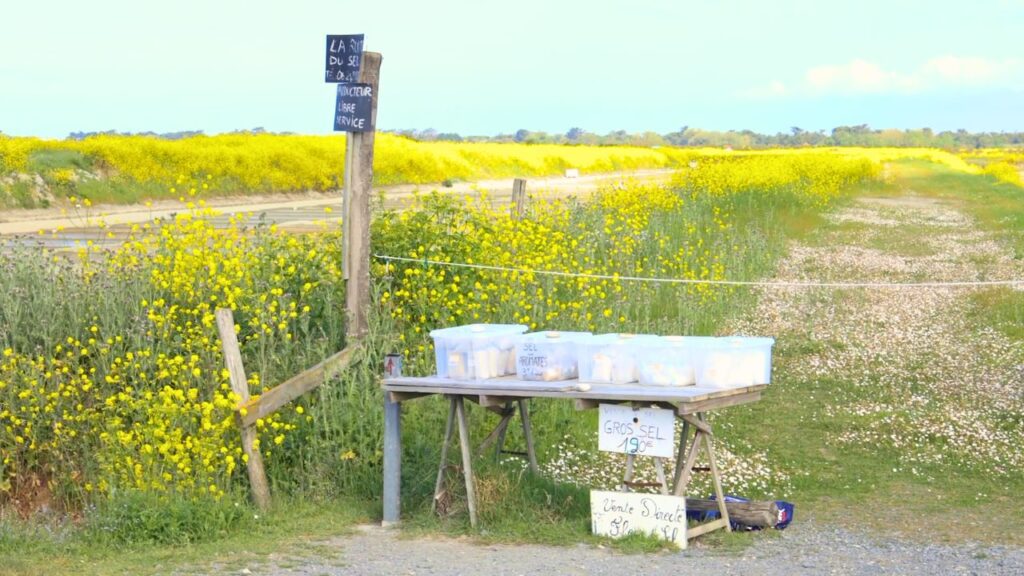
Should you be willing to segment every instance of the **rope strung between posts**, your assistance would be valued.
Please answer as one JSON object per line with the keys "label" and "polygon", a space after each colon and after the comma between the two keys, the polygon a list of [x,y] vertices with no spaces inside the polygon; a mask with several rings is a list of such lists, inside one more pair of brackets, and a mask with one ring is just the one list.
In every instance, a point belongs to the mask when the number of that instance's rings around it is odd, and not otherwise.
{"label": "rope strung between posts", "polygon": [[419,264],[425,267],[436,266],[561,277],[619,281],[703,285],[738,286],[780,288],[931,288],[964,287],[994,287],[999,286],[1024,287],[1024,280],[963,281],[891,283],[877,282],[765,281],[710,280],[650,277],[580,273],[478,264],[449,262],[426,259],[374,254],[374,258],[387,262],[402,262]]}

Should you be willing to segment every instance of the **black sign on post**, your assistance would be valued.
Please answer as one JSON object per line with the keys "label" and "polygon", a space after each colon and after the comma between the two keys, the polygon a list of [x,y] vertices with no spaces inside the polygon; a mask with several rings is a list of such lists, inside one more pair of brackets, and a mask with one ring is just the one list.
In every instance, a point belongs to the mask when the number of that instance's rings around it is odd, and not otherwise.
{"label": "black sign on post", "polygon": [[348,82],[358,82],[364,41],[364,34],[355,35],[326,35],[326,68],[325,81],[329,83]]}
{"label": "black sign on post", "polygon": [[343,83],[338,85],[334,126],[334,131],[359,132],[372,132],[374,128],[372,124],[372,95],[373,88],[371,84],[359,83]]}

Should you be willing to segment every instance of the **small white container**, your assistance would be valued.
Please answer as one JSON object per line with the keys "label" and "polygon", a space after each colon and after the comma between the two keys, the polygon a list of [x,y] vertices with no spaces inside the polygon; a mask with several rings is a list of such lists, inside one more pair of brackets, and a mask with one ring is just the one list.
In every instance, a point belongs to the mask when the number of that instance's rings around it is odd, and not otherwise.
{"label": "small white container", "polygon": [[469,380],[495,378],[515,373],[515,343],[517,337],[527,331],[527,325],[490,324],[474,324],[433,330],[430,334],[434,341],[437,376],[459,380]]}
{"label": "small white container", "polygon": [[579,367],[579,378],[581,382],[624,384],[638,381],[637,358],[640,348],[658,337],[650,335],[620,334],[613,333],[592,336],[582,341],[580,350]]}
{"label": "small white container", "polygon": [[770,383],[771,373],[771,351],[774,344],[774,338],[756,337],[717,337],[701,350],[697,360],[697,386],[721,388],[738,387]]}
{"label": "small white container", "polygon": [[638,348],[637,362],[639,383],[644,385],[663,386],[689,386],[697,383],[697,364],[703,349],[715,338],[688,336],[664,336],[646,342],[644,346]]}
{"label": "small white container", "polygon": [[516,345],[516,373],[518,378],[522,380],[557,381],[578,378],[578,365],[579,347],[581,340],[592,335],[588,332],[572,332],[544,331],[519,336]]}

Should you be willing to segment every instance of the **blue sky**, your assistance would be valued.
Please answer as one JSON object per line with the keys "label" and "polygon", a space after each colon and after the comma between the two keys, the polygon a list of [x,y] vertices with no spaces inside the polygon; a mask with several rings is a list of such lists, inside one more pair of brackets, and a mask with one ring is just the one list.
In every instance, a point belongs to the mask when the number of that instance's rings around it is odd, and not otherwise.
{"label": "blue sky", "polygon": [[561,133],[575,126],[601,133],[613,130],[669,132],[684,125],[719,130],[748,128],[764,132],[788,131],[792,125],[811,130],[864,122],[876,127],[1024,131],[1024,0],[814,2],[810,1],[712,2],[519,0],[515,2],[347,0],[183,0],[157,3],[134,0],[13,0],[3,7],[3,31],[0,35],[0,132],[58,138],[77,130],[168,131],[199,129],[212,133],[261,126],[269,130],[324,134],[331,130],[334,89],[322,81],[325,34],[365,33],[367,49],[383,53],[378,128],[431,128],[468,134],[494,134],[523,128]]}

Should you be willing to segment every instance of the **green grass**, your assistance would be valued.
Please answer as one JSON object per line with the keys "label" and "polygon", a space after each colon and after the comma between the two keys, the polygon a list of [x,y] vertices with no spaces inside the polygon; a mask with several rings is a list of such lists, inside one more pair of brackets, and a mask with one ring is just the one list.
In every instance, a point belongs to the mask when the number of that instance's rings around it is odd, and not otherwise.
{"label": "green grass", "polygon": [[[281,555],[293,558],[292,564],[306,557],[329,558],[338,552],[315,543],[352,532],[354,525],[371,521],[375,513],[373,502],[336,497],[329,500],[280,499],[268,513],[260,515],[247,505],[239,507],[245,516],[233,529],[222,534],[191,542],[162,543],[145,541],[125,543],[97,536],[88,529],[34,523],[0,521],[0,576],[26,576],[38,574],[76,574],[102,576],[127,575],[146,576],[181,571],[194,571],[228,573],[246,568],[255,569],[270,562],[281,563]],[[192,511],[196,515],[208,517],[207,511]],[[121,518],[128,523],[136,522],[128,518]]]}
{"label": "green grass", "polygon": [[77,151],[69,150],[44,149],[34,151],[30,154],[27,167],[29,173],[45,174],[60,169],[71,169],[90,170],[94,168],[95,163],[93,159]]}

